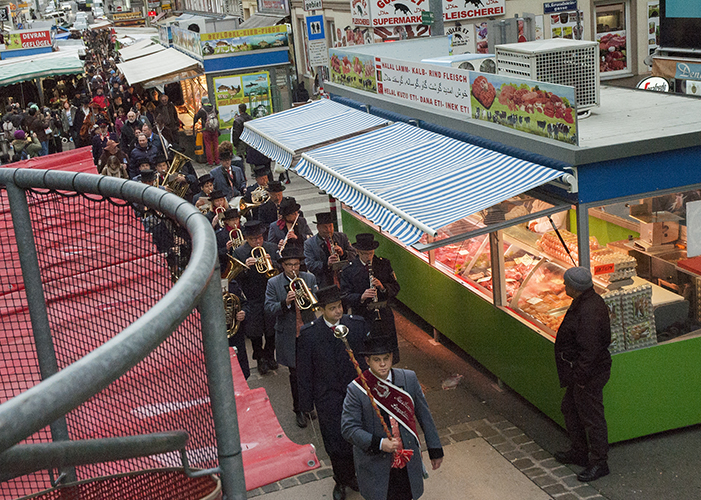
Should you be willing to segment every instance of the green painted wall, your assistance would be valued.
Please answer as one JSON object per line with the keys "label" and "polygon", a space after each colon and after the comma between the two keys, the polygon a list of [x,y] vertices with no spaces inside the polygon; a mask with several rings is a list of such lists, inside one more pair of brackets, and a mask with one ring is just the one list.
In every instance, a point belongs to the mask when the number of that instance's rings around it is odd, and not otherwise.
{"label": "green painted wall", "polygon": [[[564,390],[559,387],[553,356],[553,343],[502,310],[495,307],[400,246],[375,232],[377,238],[381,243],[377,254],[390,259],[401,287],[398,299],[449,338],[504,382],[560,425],[564,424],[560,410],[560,403]],[[701,423],[701,375],[701,338],[616,354],[613,358],[612,377],[605,390],[605,403],[610,442],[616,442],[675,428]],[[374,232],[366,225],[344,211],[342,216],[344,231],[352,239],[359,232]]]}
{"label": "green painted wall", "polygon": [[[639,238],[639,233],[619,226],[595,217],[589,216],[589,230],[590,236],[596,236],[600,246],[604,246],[613,241],[627,240],[631,234],[635,238]],[[577,234],[576,211],[570,209],[569,214],[569,223],[570,231]]]}

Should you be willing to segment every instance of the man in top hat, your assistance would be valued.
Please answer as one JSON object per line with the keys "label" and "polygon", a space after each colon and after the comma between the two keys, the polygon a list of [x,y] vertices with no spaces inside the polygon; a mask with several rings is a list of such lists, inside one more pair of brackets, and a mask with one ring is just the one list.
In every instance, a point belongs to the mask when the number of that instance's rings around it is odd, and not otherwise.
{"label": "man in top hat", "polygon": [[268,279],[265,275],[257,272],[256,267],[256,260],[251,254],[253,248],[262,246],[275,264],[275,255],[278,249],[273,245],[264,241],[263,232],[264,228],[260,221],[250,220],[242,226],[242,232],[246,242],[233,251],[233,257],[247,265],[249,269],[244,269],[236,278],[247,298],[247,321],[242,325],[245,336],[251,340],[253,352],[252,356],[257,362],[257,369],[260,374],[264,375],[278,367],[275,357],[275,341],[274,318],[265,314],[264,306],[266,290]]}
{"label": "man in top hat", "polygon": [[[423,470],[417,421],[423,431],[432,468],[436,470],[441,466],[444,455],[436,427],[416,374],[410,370],[392,368],[392,354],[393,346],[384,339],[368,337],[363,351],[358,354],[363,355],[370,369],[363,371],[363,376],[387,426],[391,430],[392,438],[388,437],[359,378],[348,384],[342,415],[341,428],[343,437],[353,445],[353,453],[360,493],[365,500],[405,500],[418,499],[423,493]],[[403,467],[395,467],[395,453],[399,450],[411,450],[412,454]]]}
{"label": "man in top hat", "polygon": [[[375,255],[375,251],[379,245],[372,233],[361,233],[356,236],[356,241],[353,245],[357,253],[357,257],[352,260],[350,265],[341,272],[341,289],[343,293],[346,306],[352,309],[352,313],[362,315],[367,321],[373,336],[385,336],[393,346],[394,360],[396,364],[399,360],[399,355],[396,330],[393,312],[388,302],[398,294],[400,287],[389,260]],[[370,278],[370,271],[372,271],[372,284]]]}
{"label": "man in top hat", "polygon": [[285,190],[285,186],[280,181],[269,181],[267,187],[269,198],[266,202],[257,209],[258,219],[266,226],[266,231],[271,223],[276,222],[279,218],[280,203],[283,199],[283,191]]}
{"label": "man in top hat", "polygon": [[158,184],[163,185],[165,181],[165,177],[167,173],[169,166],[166,156],[162,153],[158,153],[155,158],[155,169],[157,173]]}
{"label": "man in top hat", "polygon": [[307,270],[315,275],[320,287],[324,287],[334,284],[340,284],[339,275],[342,268],[349,264],[356,255],[356,251],[351,245],[347,236],[343,233],[334,231],[334,215],[331,211],[316,214],[317,234],[304,242],[304,253]]}
{"label": "man in top hat", "polygon": [[225,196],[223,192],[215,189],[211,192],[209,197],[211,204],[210,211],[205,214],[208,220],[212,223],[212,226],[215,230],[221,226],[220,221],[221,216],[217,213],[218,209],[229,210],[229,205]]}
{"label": "man in top hat", "polygon": [[219,146],[219,156],[221,164],[210,171],[214,184],[215,189],[220,190],[225,194],[227,200],[237,196],[241,196],[245,193],[246,181],[242,166],[242,159],[238,156],[234,158],[233,153],[233,148],[230,142],[224,141]]}
{"label": "man in top hat", "polygon": [[[365,321],[361,316],[351,316],[344,314],[340,290],[335,284],[318,290],[317,296],[322,316],[301,328],[297,344],[297,363],[300,411],[308,414],[316,407],[323,442],[330,459],[334,473],[335,486],[333,492],[333,500],[345,499],[345,486],[358,490],[354,464],[352,446],[341,435],[341,418],[347,385],[358,375],[341,339],[334,337],[334,326],[343,325],[348,328],[347,340],[351,348],[356,352],[362,351],[363,343],[368,331]],[[368,368],[363,358],[358,360],[362,369]]]}
{"label": "man in top hat", "polygon": [[609,474],[607,459],[609,444],[603,401],[603,389],[610,377],[612,363],[609,348],[611,337],[609,310],[603,299],[595,292],[590,271],[583,267],[575,267],[567,270],[564,275],[565,291],[573,300],[558,330],[555,345],[556,366],[561,387],[567,387],[561,407],[568,433],[572,443],[570,450],[555,453],[554,457],[558,462],[586,467],[577,477],[580,481],[589,482]]}
{"label": "man in top hat", "polygon": [[262,188],[267,191],[268,186],[270,179],[271,172],[268,166],[263,165],[253,167],[253,171],[255,178],[255,183],[251,185],[246,188],[246,193],[244,196],[244,200],[249,203],[252,201],[251,194],[255,189]]}
{"label": "man in top hat", "polygon": [[305,218],[299,214],[300,206],[293,197],[287,197],[282,200],[280,204],[280,219],[269,225],[267,241],[277,245],[278,249],[282,247],[286,237],[285,248],[290,247],[296,248],[298,254],[303,254],[305,240],[312,236],[312,233]]}
{"label": "man in top hat", "polygon": [[284,272],[268,280],[265,296],[265,311],[267,315],[275,320],[275,341],[278,363],[288,367],[293,404],[293,409],[297,418],[297,426],[306,428],[307,420],[299,405],[296,362],[296,343],[301,327],[316,318],[312,308],[303,310],[299,308],[295,299],[296,295],[290,286],[291,281],[298,277],[304,281],[313,295],[317,290],[316,280],[313,274],[299,270],[303,255],[294,247],[285,248],[278,260]]}
{"label": "man in top hat", "polygon": [[230,232],[237,229],[240,229],[240,221],[241,219],[238,210],[234,208],[228,208],[221,217],[223,225],[221,228],[215,230],[219,254],[219,258],[222,271],[225,269],[227,262],[227,254],[232,253],[232,244],[230,236]]}
{"label": "man in top hat", "polygon": [[200,188],[200,192],[196,193],[193,197],[193,203],[199,208],[209,202],[209,195],[214,189],[213,179],[209,173],[203,175],[198,178],[198,184]]}

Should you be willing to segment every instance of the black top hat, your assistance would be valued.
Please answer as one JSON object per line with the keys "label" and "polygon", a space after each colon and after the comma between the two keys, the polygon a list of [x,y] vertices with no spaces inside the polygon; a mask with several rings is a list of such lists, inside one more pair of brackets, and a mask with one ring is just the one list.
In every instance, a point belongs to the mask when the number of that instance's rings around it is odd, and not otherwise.
{"label": "black top hat", "polygon": [[373,250],[379,247],[379,242],[374,240],[374,234],[370,233],[360,233],[356,235],[356,241],[353,245],[357,250],[368,251]]}
{"label": "black top hat", "polygon": [[391,337],[387,336],[383,336],[371,337],[369,336],[365,338],[363,349],[359,354],[364,356],[381,355],[394,352],[394,347],[391,342]]}
{"label": "black top hat", "polygon": [[211,200],[213,200],[221,198],[225,198],[225,194],[220,190],[214,190],[210,193],[209,198]]}
{"label": "black top hat", "polygon": [[106,119],[101,117],[102,118],[98,118],[96,123],[100,126],[105,125],[109,125],[109,123]]}
{"label": "black top hat", "polygon": [[198,181],[200,185],[201,186],[207,183],[208,182],[213,182],[212,176],[208,173],[203,175],[198,178]]}
{"label": "black top hat", "polygon": [[324,212],[320,213],[316,213],[316,221],[313,222],[316,224],[332,224],[335,220],[334,214],[331,212]]}
{"label": "black top hat", "polygon": [[268,192],[281,192],[285,190],[285,185],[278,181],[270,181],[267,188]]}
{"label": "black top hat", "polygon": [[338,302],[342,300],[341,295],[341,291],[337,285],[332,285],[320,289],[317,291],[316,296],[318,300],[319,305],[322,306],[333,303]]}
{"label": "black top hat", "polygon": [[155,156],[154,162],[155,164],[162,163],[167,163],[167,159],[165,155],[163,154],[159,154]]}
{"label": "black top hat", "polygon": [[143,182],[151,182],[155,180],[156,178],[156,171],[152,170],[145,170],[140,172],[140,180]]}
{"label": "black top hat", "polygon": [[297,203],[294,197],[287,197],[282,200],[280,204],[280,215],[284,217],[284,216],[289,215],[300,210],[301,206]]}
{"label": "black top hat", "polygon": [[271,171],[269,166],[265,165],[258,165],[253,168],[254,173],[255,177],[267,176],[271,174]]}
{"label": "black top hat", "polygon": [[234,219],[235,218],[240,218],[239,211],[236,209],[228,209],[223,213],[222,220]]}
{"label": "black top hat", "polygon": [[304,259],[304,255],[303,255],[294,247],[285,247],[283,250],[282,255],[277,259],[279,264],[283,262],[290,259],[296,259],[300,260],[300,261]]}
{"label": "black top hat", "polygon": [[244,237],[251,236],[257,236],[263,233],[265,229],[261,221],[255,220],[249,220],[243,225],[242,230]]}

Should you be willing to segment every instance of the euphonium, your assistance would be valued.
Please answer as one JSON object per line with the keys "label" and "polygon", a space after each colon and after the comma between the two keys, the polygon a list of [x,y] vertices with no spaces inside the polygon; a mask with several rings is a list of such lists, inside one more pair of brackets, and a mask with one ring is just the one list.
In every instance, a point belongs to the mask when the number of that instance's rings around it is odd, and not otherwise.
{"label": "euphonium", "polygon": [[179,182],[176,177],[181,174],[182,168],[187,161],[192,161],[189,157],[179,152],[171,147],[169,149],[174,155],[174,157],[167,172],[163,178],[162,186],[168,186],[174,194],[180,197],[184,197],[190,186],[190,184],[186,182]]}
{"label": "euphonium", "polygon": [[239,328],[240,324],[236,319],[237,313],[241,311],[241,303],[239,298],[235,295],[228,292],[224,292],[223,295],[225,314],[226,319],[227,337],[230,338],[236,334]]}
{"label": "euphonium", "polygon": [[318,301],[314,296],[305,281],[294,273],[294,278],[290,283],[290,288],[295,294],[295,301],[299,309],[304,310],[317,307]]}
{"label": "euphonium", "polygon": [[239,213],[243,218],[247,215],[249,211],[256,207],[260,206],[260,204],[252,203],[248,203],[244,200],[243,196],[239,202]]}
{"label": "euphonium", "polygon": [[263,274],[268,278],[271,278],[276,275],[280,272],[274,268],[270,256],[262,246],[258,246],[253,248],[251,252],[251,256],[256,259],[256,269],[258,273]]}
{"label": "euphonium", "polygon": [[252,209],[256,208],[267,202],[269,198],[269,194],[266,188],[262,186],[258,186],[256,189],[251,192],[251,203],[248,203],[242,198],[239,203],[239,211],[243,217]]}
{"label": "euphonium", "polygon": [[236,278],[244,269],[250,269],[247,265],[230,255],[226,255],[228,260],[225,270],[221,274],[221,278],[229,281]]}
{"label": "euphonium", "polygon": [[232,248],[237,248],[241,246],[245,243],[245,240],[242,233],[240,229],[236,228],[229,232],[229,237],[232,244]]}

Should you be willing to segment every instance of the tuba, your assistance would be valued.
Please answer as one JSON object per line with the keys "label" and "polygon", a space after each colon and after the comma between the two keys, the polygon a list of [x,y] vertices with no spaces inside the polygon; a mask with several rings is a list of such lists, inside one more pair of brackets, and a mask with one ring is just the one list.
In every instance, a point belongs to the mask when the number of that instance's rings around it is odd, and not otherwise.
{"label": "tuba", "polygon": [[190,184],[186,182],[179,182],[176,177],[181,174],[182,168],[187,161],[192,161],[189,157],[170,147],[169,150],[175,155],[163,179],[163,183],[158,186],[163,187],[167,186],[173,193],[182,198],[185,196],[190,186]]}
{"label": "tuba", "polygon": [[229,232],[229,237],[232,244],[233,249],[237,248],[241,246],[245,243],[245,240],[242,233],[240,229],[236,228]]}
{"label": "tuba", "polygon": [[258,246],[253,248],[251,252],[251,256],[256,259],[256,269],[258,273],[263,274],[268,278],[271,278],[279,274],[278,270],[274,268],[270,256],[262,246]]}
{"label": "tuba", "polygon": [[229,281],[236,278],[242,271],[246,269],[250,269],[246,264],[242,262],[230,255],[227,255],[228,261],[225,269],[221,274],[221,279]]}
{"label": "tuba", "polygon": [[295,294],[295,301],[299,309],[303,310],[310,309],[316,309],[318,302],[304,280],[295,273],[294,274],[294,278],[290,283],[290,288]]}
{"label": "tuba", "polygon": [[224,292],[223,297],[226,320],[227,336],[229,338],[233,337],[238,331],[240,324],[236,319],[237,313],[241,311],[241,300],[235,295],[228,292]]}

